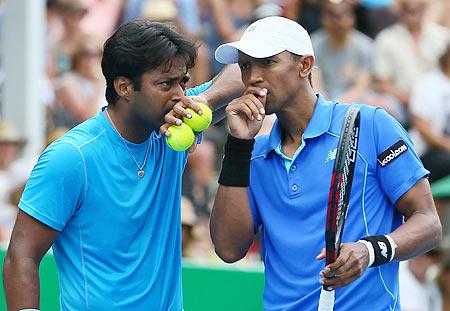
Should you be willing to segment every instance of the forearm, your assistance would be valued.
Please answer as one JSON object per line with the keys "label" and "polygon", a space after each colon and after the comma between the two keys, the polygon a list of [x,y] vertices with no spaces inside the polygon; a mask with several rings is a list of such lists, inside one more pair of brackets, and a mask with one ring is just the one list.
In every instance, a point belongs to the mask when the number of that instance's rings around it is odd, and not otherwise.
{"label": "forearm", "polygon": [[394,97],[399,101],[402,106],[407,107],[409,104],[409,100],[410,94],[408,93],[403,93],[394,86],[392,82],[388,81],[379,81],[378,84],[378,89],[382,92],[390,95]]}
{"label": "forearm", "polygon": [[210,224],[211,237],[215,247],[216,252],[225,262],[234,262],[244,257],[252,243],[254,238],[253,221],[246,187],[230,187],[221,185],[218,190],[211,215]]}
{"label": "forearm", "polygon": [[450,154],[450,139],[448,136],[438,133],[440,134],[436,134],[429,132],[426,133],[422,132],[420,133],[430,148],[433,149],[443,150],[449,152]]}
{"label": "forearm", "polygon": [[366,72],[361,72],[356,78],[354,83],[341,98],[341,102],[349,103],[361,101],[364,95],[367,94],[368,89],[371,82],[371,80],[370,75]]}
{"label": "forearm", "polygon": [[435,149],[444,150],[450,153],[450,137],[441,133],[436,133],[431,130],[431,121],[428,120],[419,116],[413,115],[412,118],[412,124],[419,132],[427,144],[431,149]]}
{"label": "forearm", "polygon": [[228,13],[229,9],[225,1],[223,0],[211,0],[212,11],[217,29],[222,41],[233,41],[233,36],[236,31],[234,26]]}
{"label": "forearm", "polygon": [[16,256],[12,256],[8,253],[5,259],[3,268],[4,286],[8,310],[17,310],[29,308],[39,309],[39,297],[40,293],[39,282],[38,265],[32,258],[17,258]]}
{"label": "forearm", "polygon": [[400,261],[408,259],[424,253],[436,247],[442,238],[442,230],[438,216],[428,213],[417,212],[407,219],[405,223],[390,234],[397,245],[394,260]]}
{"label": "forearm", "polygon": [[212,82],[212,86],[202,93],[202,94],[207,100],[209,104],[214,110],[219,109],[221,104],[225,101],[239,96],[243,94],[245,88],[242,82],[240,72],[238,65],[234,64],[225,67],[218,75],[213,78]]}

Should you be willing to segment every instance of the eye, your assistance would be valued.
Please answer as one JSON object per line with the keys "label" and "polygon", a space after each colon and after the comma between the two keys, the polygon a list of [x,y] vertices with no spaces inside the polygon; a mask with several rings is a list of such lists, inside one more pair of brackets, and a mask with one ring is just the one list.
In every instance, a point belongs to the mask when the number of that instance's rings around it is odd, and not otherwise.
{"label": "eye", "polygon": [[191,77],[185,77],[185,78],[181,80],[180,85],[183,89],[185,89],[188,82],[189,82],[190,78]]}
{"label": "eye", "polygon": [[276,63],[273,59],[269,58],[267,58],[262,61],[264,65],[270,65]]}
{"label": "eye", "polygon": [[241,70],[246,70],[250,68],[250,64],[248,63],[239,63],[239,66]]}

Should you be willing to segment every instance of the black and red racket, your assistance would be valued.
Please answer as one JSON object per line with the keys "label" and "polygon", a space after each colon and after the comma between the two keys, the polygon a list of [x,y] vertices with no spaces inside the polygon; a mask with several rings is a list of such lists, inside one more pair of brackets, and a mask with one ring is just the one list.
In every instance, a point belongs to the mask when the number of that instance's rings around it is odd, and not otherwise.
{"label": "black and red racket", "polygon": [[[333,263],[339,255],[341,240],[348,208],[357,153],[360,125],[360,113],[358,107],[352,106],[347,111],[340,135],[331,181],[328,203],[325,234],[326,250],[326,265]],[[329,291],[324,286],[321,291],[318,309],[320,311],[331,311],[334,307],[334,290]]]}

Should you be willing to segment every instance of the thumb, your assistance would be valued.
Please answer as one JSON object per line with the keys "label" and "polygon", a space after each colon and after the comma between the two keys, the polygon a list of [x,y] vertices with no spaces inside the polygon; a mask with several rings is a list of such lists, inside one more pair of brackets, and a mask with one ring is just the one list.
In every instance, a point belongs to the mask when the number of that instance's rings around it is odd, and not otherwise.
{"label": "thumb", "polygon": [[326,252],[325,248],[322,248],[321,252],[320,252],[316,258],[317,260],[321,260],[325,258],[326,256]]}

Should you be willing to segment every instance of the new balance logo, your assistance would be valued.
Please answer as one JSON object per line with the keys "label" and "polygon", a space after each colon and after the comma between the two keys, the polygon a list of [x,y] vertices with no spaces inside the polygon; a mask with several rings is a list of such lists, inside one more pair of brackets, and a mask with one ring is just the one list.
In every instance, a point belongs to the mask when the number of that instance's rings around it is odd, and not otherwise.
{"label": "new balance logo", "polygon": [[247,29],[246,32],[250,32],[255,30],[257,26],[255,25],[253,25],[253,26]]}
{"label": "new balance logo", "polygon": [[380,165],[384,167],[393,161],[402,154],[408,150],[407,146],[403,140],[400,140],[386,150],[381,153],[377,158]]}
{"label": "new balance logo", "polygon": [[335,159],[336,158],[337,148],[333,149],[328,151],[325,161],[323,162],[326,163]]}
{"label": "new balance logo", "polygon": [[377,241],[379,248],[380,246],[381,254],[381,255],[385,257],[386,259],[388,255],[387,252],[387,247],[385,243],[383,242],[378,241],[378,243]]}

